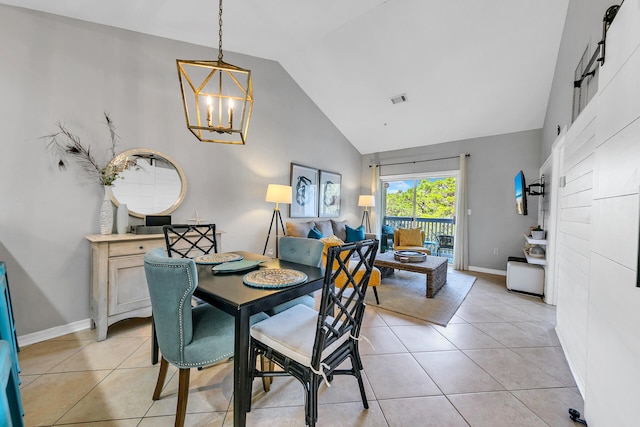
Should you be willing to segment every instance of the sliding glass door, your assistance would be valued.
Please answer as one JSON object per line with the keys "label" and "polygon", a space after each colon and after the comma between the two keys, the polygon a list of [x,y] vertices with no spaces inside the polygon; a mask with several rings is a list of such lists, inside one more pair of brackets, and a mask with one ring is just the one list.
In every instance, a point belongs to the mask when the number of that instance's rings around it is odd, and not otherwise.
{"label": "sliding glass door", "polygon": [[440,173],[420,176],[402,176],[386,177],[382,178],[383,188],[383,203],[384,215],[383,224],[390,226],[394,229],[401,228],[420,228],[426,233],[425,245],[435,254],[453,259],[453,248],[451,244],[444,244],[445,240],[453,243],[456,199],[456,183],[457,175],[453,173]]}

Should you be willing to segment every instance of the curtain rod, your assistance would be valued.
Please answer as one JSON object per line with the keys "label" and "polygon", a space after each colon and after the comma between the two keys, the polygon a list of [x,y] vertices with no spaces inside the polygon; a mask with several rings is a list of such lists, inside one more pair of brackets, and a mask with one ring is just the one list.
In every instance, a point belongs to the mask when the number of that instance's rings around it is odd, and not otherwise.
{"label": "curtain rod", "polygon": [[[376,167],[387,166],[395,165],[412,164],[423,162],[435,161],[439,160],[452,159],[457,159],[460,157],[458,156],[448,156],[450,157],[445,157],[432,159],[415,161],[400,162],[396,163],[381,164],[377,164],[375,165]],[[465,157],[470,157],[470,153],[465,153]],[[370,169],[373,165],[369,165]]]}

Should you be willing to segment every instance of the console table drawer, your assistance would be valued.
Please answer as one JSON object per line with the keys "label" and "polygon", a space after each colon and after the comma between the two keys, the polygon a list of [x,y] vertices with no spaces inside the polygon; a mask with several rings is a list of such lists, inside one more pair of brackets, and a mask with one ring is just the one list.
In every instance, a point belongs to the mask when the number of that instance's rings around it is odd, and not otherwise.
{"label": "console table drawer", "polygon": [[148,239],[144,240],[134,241],[112,242],[109,245],[109,257],[133,255],[143,255],[151,249],[159,247],[164,247],[165,243],[164,239]]}

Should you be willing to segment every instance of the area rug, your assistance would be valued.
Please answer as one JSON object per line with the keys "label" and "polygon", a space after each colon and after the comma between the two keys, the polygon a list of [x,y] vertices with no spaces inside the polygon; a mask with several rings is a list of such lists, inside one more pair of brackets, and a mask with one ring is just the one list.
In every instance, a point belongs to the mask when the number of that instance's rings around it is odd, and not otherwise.
{"label": "area rug", "polygon": [[433,298],[426,298],[426,278],[424,274],[398,270],[391,275],[382,279],[381,283],[377,288],[380,304],[376,304],[375,296],[371,289],[367,290],[365,301],[369,306],[381,308],[440,325],[446,326],[466,297],[477,277],[450,269],[447,274],[447,282],[436,294]]}

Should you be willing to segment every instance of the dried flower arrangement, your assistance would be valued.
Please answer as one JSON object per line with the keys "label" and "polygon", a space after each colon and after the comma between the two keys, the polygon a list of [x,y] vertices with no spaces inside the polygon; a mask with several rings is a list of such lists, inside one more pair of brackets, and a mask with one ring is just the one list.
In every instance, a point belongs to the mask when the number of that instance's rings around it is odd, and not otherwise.
{"label": "dried flower arrangement", "polygon": [[108,113],[104,113],[107,126],[110,133],[110,140],[111,144],[109,150],[111,157],[104,166],[100,166],[93,156],[90,147],[85,147],[81,142],[79,137],[67,129],[62,123],[58,122],[57,125],[59,131],[53,134],[42,137],[48,140],[48,147],[57,157],[57,163],[60,170],[66,170],[68,166],[74,163],[78,166],[86,173],[92,181],[104,186],[112,186],[118,178],[123,178],[119,175],[124,171],[136,166],[136,161],[127,158],[122,162],[118,164],[111,164],[111,159],[115,157],[115,151],[118,136],[115,131],[115,126]]}

